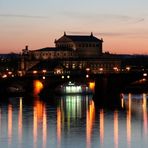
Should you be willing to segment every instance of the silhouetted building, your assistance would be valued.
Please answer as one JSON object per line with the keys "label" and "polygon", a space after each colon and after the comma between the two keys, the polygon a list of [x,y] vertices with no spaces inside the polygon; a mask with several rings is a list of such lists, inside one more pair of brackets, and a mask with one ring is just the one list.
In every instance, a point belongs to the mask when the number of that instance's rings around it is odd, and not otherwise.
{"label": "silhouetted building", "polygon": [[[59,66],[63,68],[63,69],[76,70],[82,70],[86,71],[86,69],[90,71],[95,74],[99,73],[108,72],[114,72],[114,71],[118,72],[121,64],[119,59],[117,59],[111,55],[103,53],[102,45],[103,43],[103,39],[99,39],[95,37],[92,33],[89,35],[66,35],[66,33],[64,33],[64,35],[55,41],[55,47],[48,47],[40,49],[34,50],[29,50],[27,45],[26,47],[23,51],[24,60],[25,58],[29,59],[22,62],[22,69],[26,71],[30,69],[43,69],[41,68],[48,69],[49,64],[42,62],[44,61],[48,61],[48,63],[59,61],[58,64],[51,70],[54,71],[55,69],[59,69]],[[39,65],[36,68],[35,65]]]}
{"label": "silhouetted building", "polygon": [[95,58],[102,54],[102,47],[103,39],[99,39],[94,36],[93,35],[93,34],[87,36],[73,35],[66,35],[66,33],[64,33],[64,35],[60,38],[57,40],[55,40],[55,47],[48,47],[40,49],[34,50],[28,50],[28,46],[27,45],[25,49],[23,49],[23,53],[24,55],[29,54],[29,56],[34,58],[38,60],[56,59],[67,58],[77,58],[75,57],[83,58],[81,57]]}
{"label": "silhouetted building", "polygon": [[78,35],[66,35],[66,33],[64,33],[64,35],[60,38],[57,40],[55,40],[55,43],[56,47],[62,49],[60,50],[67,49],[72,49],[72,50],[75,54],[76,55],[79,57],[96,57],[101,54],[102,54],[102,47],[103,39],[101,39],[101,40],[93,36],[92,32],[91,35],[86,36]]}

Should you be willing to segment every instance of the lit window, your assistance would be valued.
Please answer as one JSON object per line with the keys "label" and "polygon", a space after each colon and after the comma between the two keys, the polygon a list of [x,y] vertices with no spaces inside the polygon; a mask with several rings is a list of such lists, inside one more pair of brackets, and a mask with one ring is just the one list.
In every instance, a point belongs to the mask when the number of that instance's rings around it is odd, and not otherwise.
{"label": "lit window", "polygon": [[72,68],[74,69],[75,68],[75,64],[72,64]]}
{"label": "lit window", "polygon": [[69,68],[69,66],[70,65],[66,64],[66,68]]}
{"label": "lit window", "polygon": [[33,74],[37,74],[37,71],[35,70],[34,69]]}

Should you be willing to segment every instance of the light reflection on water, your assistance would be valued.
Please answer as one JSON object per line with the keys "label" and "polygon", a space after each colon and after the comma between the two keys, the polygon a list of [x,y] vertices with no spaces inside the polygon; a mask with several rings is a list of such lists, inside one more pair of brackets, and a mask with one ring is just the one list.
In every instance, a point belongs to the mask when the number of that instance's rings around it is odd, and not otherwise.
{"label": "light reflection on water", "polygon": [[43,102],[36,93],[32,103],[28,103],[27,98],[18,97],[14,98],[9,98],[8,103],[1,103],[0,108],[0,147],[25,148],[46,148],[50,147],[65,148],[83,148],[81,147],[90,148],[98,147],[105,148],[123,148],[127,147],[129,148],[142,147],[146,148],[148,144],[148,129],[147,98],[146,94],[135,95],[131,94],[124,95],[121,99],[121,107],[124,109],[107,110],[109,109],[101,108],[97,107],[92,99],[92,96],[88,96],[74,95],[58,97],[55,99],[55,103],[51,103],[47,100]]}

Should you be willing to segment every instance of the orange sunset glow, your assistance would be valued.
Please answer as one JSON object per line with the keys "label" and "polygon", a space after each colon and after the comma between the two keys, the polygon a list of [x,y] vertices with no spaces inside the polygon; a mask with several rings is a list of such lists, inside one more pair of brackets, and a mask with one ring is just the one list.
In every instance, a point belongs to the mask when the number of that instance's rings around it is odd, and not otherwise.
{"label": "orange sunset glow", "polygon": [[[50,33],[53,35],[42,33],[43,32],[36,34],[38,33],[32,33],[30,37],[30,34],[20,38],[16,38],[16,40],[13,39],[9,37],[10,38],[5,38],[1,39],[4,40],[1,42],[0,40],[1,45],[0,49],[1,53],[7,53],[14,52],[19,53],[23,49],[25,45],[29,45],[30,50],[34,50],[45,47],[54,47],[54,40],[63,34],[62,30],[61,32]],[[132,37],[112,36],[114,37],[108,36],[100,36],[96,35],[96,37],[105,39],[104,40],[103,47],[103,51],[106,52],[114,53],[119,54],[148,54],[148,49],[147,51],[148,43],[145,37],[141,39],[137,37]],[[39,36],[41,37],[34,37],[36,36],[40,35]],[[91,32],[89,32],[85,32],[88,34]],[[9,45],[8,47],[8,43],[9,41]],[[95,36],[95,31],[94,34]],[[27,42],[26,40],[27,37]],[[91,29],[89,30],[91,31]],[[68,34],[68,31],[67,32]],[[40,36],[41,35],[43,36]]]}
{"label": "orange sunset glow", "polygon": [[[143,2],[137,0],[131,1],[125,0],[124,2],[115,0],[109,1],[100,1],[96,0],[92,1],[86,0],[85,4],[81,1],[76,0],[76,2],[71,0],[67,2],[66,0],[60,1],[56,0],[39,1],[35,2],[32,0],[28,3],[24,1],[25,2],[19,2],[16,0],[14,0],[12,4],[10,1],[5,1],[1,0],[3,1],[0,7],[0,23],[1,21],[0,30],[1,34],[0,37],[0,49],[1,53],[15,52],[19,53],[24,46],[28,44],[32,51],[33,50],[45,47],[50,47],[54,46],[55,39],[62,35],[64,31],[70,34],[88,34],[92,31],[96,37],[104,39],[104,51],[108,51],[112,53],[128,53],[132,54],[136,53],[141,54],[146,54],[148,53],[147,49],[148,45],[147,39],[148,35],[147,27],[148,23],[146,8],[148,1],[142,0]],[[93,9],[89,9],[91,5]],[[29,8],[27,12],[25,8]]]}

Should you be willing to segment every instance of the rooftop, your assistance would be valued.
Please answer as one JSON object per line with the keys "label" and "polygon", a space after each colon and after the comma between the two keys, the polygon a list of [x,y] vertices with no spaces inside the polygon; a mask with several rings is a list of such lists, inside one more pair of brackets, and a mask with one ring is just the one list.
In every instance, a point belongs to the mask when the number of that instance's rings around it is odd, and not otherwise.
{"label": "rooftop", "polygon": [[52,47],[46,47],[44,48],[43,48],[35,50],[33,51],[62,51],[60,50],[64,51],[68,51],[73,49],[66,48],[62,48]]}
{"label": "rooftop", "polygon": [[94,34],[92,33],[89,35],[67,35],[65,32],[64,35],[59,39],[56,41],[63,41],[63,37],[65,37],[75,42],[99,42],[97,41],[102,42],[103,42],[103,39],[99,39],[92,35]]}

